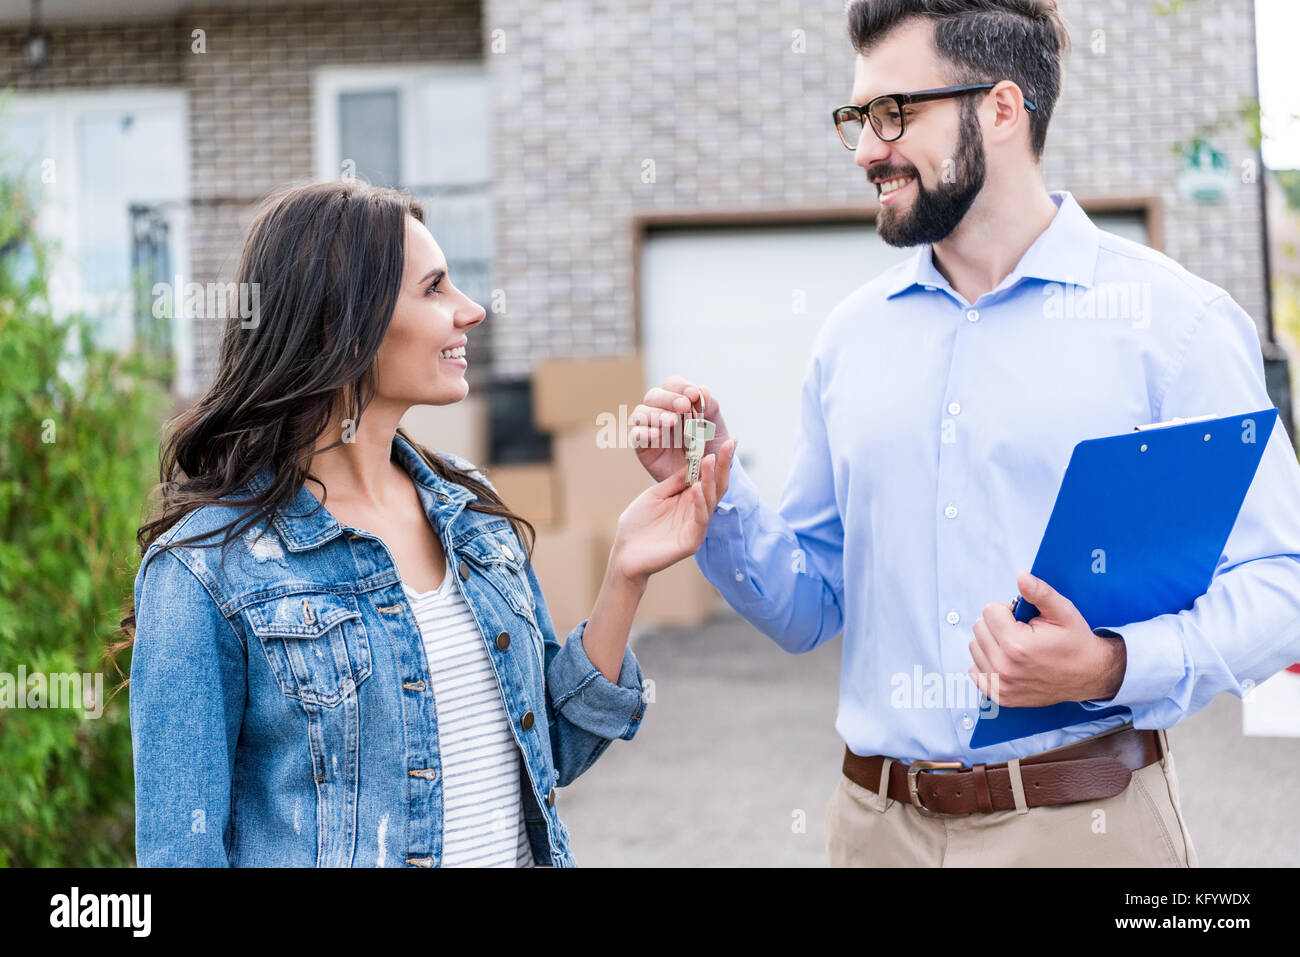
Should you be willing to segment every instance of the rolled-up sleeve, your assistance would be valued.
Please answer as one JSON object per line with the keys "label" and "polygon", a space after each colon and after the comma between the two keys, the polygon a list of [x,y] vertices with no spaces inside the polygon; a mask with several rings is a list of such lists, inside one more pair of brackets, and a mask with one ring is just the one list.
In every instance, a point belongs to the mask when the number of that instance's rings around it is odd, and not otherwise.
{"label": "rolled-up sleeve", "polygon": [[617,685],[611,682],[590,662],[583,646],[583,636],[588,620],[584,620],[573,630],[548,664],[547,677],[549,693],[555,706],[572,724],[600,737],[630,740],[638,729],[644,709],[643,678],[640,666],[630,647],[625,648]]}
{"label": "rolled-up sleeve", "polygon": [[592,766],[614,739],[631,740],[640,728],[648,705],[648,697],[641,667],[630,647],[625,648],[617,683],[610,682],[590,661],[583,645],[583,637],[589,618],[572,629],[564,643],[560,643],[532,563],[527,567],[527,577],[534,596],[536,622],[543,636],[545,648],[545,678],[551,746],[559,786],[566,786]]}

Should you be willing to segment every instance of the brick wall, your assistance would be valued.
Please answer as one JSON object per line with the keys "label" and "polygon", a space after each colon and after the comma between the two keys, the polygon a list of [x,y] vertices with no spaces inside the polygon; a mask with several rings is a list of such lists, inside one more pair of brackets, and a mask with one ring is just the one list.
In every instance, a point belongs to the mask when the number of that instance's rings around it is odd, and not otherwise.
{"label": "brick wall", "polygon": [[[0,83],[24,90],[140,84],[184,86],[190,94],[193,280],[229,279],[254,202],[276,186],[312,177],[311,70],[326,65],[485,59],[493,81],[497,286],[505,295],[505,312],[491,317],[495,371],[520,376],[543,356],[608,354],[634,350],[631,218],[641,211],[869,205],[865,183],[828,123],[829,108],[847,99],[853,68],[841,0],[533,0],[405,0],[284,7],[195,6],[173,21],[50,28],[50,63],[34,76],[23,67],[22,30],[0,30]],[[1046,184],[1084,196],[1155,195],[1162,199],[1164,249],[1194,271],[1229,290],[1262,324],[1265,298],[1256,188],[1239,184],[1224,203],[1207,208],[1182,200],[1173,187],[1181,163],[1169,147],[1254,94],[1252,0],[1202,0],[1175,17],[1157,16],[1154,0],[1062,0],[1075,44],[1045,157]],[[199,321],[196,327],[196,381],[201,389],[213,374],[220,323]],[[1237,129],[1220,137],[1235,168],[1251,154]],[[193,29],[205,30],[206,53],[190,52]]]}
{"label": "brick wall", "polygon": [[[602,354],[632,350],[632,216],[639,211],[726,208],[864,206],[870,202],[861,174],[835,138],[828,111],[848,98],[854,55],[847,39],[843,0],[714,0],[554,0],[541,7],[510,0],[486,0],[487,58],[501,123],[497,128],[498,283],[506,294],[507,313],[495,317],[497,368],[519,374],[545,354]],[[1217,116],[1228,116],[1255,90],[1252,0],[1197,2],[1175,18],[1156,15],[1154,0],[1063,0],[1075,45],[1045,155],[1045,183],[1084,196],[1151,194],[1162,198],[1165,250],[1192,270],[1227,289],[1262,324],[1264,297],[1257,188],[1240,185],[1221,206],[1201,207],[1177,197],[1173,184],[1181,163],[1169,147]],[[1221,138],[1235,167],[1250,154],[1239,131]],[[1104,53],[1093,53],[1094,30],[1104,30]],[[653,161],[655,183],[642,182],[645,161]]]}
{"label": "brick wall", "polygon": [[187,45],[178,41],[181,25],[178,20],[96,25],[49,25],[45,31],[48,39],[46,63],[39,71],[28,71],[25,50],[27,29],[0,29],[0,89],[12,88],[21,92],[48,91],[72,88],[87,89],[129,85],[178,86],[183,83],[182,55]]}
{"label": "brick wall", "polygon": [[[1156,3],[1131,0],[1070,0],[1062,5],[1072,27],[1074,52],[1067,66],[1065,90],[1053,122],[1044,166],[1048,185],[1060,184],[1081,194],[1135,193],[1160,195],[1164,203],[1165,251],[1193,272],[1225,288],[1263,327],[1266,301],[1259,185],[1240,183],[1242,163],[1253,158],[1242,126],[1214,138],[1228,153],[1229,164],[1238,174],[1224,203],[1210,207],[1178,197],[1174,184],[1183,161],[1170,150],[1173,142],[1186,140],[1215,120],[1234,117],[1242,102],[1255,96],[1256,72],[1252,0],[1199,0],[1175,17],[1155,14]],[[1105,53],[1092,53],[1094,31],[1104,31]],[[1116,136],[1102,119],[1106,111],[1114,111]]]}
{"label": "brick wall", "polygon": [[[185,87],[189,97],[192,217],[191,280],[203,282],[231,279],[242,241],[258,200],[277,186],[313,178],[312,71],[319,66],[482,59],[481,5],[475,0],[397,0],[362,4],[341,2],[285,7],[262,4],[195,5],[174,19],[119,24],[56,26],[48,28],[50,56],[43,70],[28,73],[23,52],[26,30],[0,30],[0,84],[22,91],[140,85]],[[222,321],[195,319],[195,381],[200,391],[214,374]],[[192,30],[204,30],[205,52],[192,51]]]}
{"label": "brick wall", "polygon": [[[184,56],[184,80],[190,92],[192,190],[195,202],[192,253],[196,281],[228,280],[236,267],[243,235],[253,215],[256,201],[278,186],[313,178],[312,70],[321,66],[477,59],[481,58],[481,8],[475,0],[417,0],[408,2],[326,4],[306,7],[261,7],[242,10],[196,7],[185,18],[185,37],[194,28],[206,31],[207,53]],[[196,347],[196,381],[204,385],[214,372],[221,322],[199,322]]]}

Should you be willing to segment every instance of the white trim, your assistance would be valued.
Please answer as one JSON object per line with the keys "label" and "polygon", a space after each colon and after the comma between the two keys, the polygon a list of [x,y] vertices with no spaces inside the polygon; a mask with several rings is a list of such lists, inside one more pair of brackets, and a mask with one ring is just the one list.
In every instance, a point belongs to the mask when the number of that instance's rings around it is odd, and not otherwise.
{"label": "white trim", "polygon": [[382,66],[366,65],[333,65],[316,69],[312,74],[314,131],[313,146],[313,167],[319,180],[337,179],[341,174],[336,158],[340,154],[337,104],[340,93],[397,89],[399,95],[401,131],[400,178],[404,185],[426,185],[418,181],[419,157],[433,149],[431,123],[419,115],[417,92],[419,81],[431,77],[487,77],[486,64],[481,61],[461,63],[418,63]]}

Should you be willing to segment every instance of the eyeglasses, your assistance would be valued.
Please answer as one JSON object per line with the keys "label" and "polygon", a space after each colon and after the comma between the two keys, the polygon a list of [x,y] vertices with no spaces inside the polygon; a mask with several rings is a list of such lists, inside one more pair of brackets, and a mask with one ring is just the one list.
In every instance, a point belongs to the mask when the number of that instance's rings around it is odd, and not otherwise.
{"label": "eyeglasses", "polygon": [[[862,133],[865,122],[869,121],[876,136],[883,142],[893,142],[904,134],[904,107],[911,104],[951,98],[971,93],[992,90],[996,84],[985,83],[941,88],[910,93],[886,94],[874,98],[863,106],[847,105],[833,109],[833,118],[841,140],[847,149],[854,151]],[[1028,100],[1024,100],[1025,109],[1035,111],[1037,107]]]}

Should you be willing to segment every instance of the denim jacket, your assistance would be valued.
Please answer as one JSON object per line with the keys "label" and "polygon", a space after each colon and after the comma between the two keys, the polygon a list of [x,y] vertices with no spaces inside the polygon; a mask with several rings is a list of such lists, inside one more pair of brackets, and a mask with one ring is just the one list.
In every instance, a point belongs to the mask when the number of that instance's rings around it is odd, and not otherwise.
{"label": "denim jacket", "polygon": [[[136,575],[137,630],[131,665],[130,706],[136,793],[136,852],[141,866],[438,866],[442,852],[442,787],[436,713],[422,637],[391,554],[379,538],[336,521],[304,485],[292,505],[231,544],[221,567],[221,547],[179,547],[163,552]],[[584,619],[560,645],[534,570],[507,519],[465,509],[474,493],[439,477],[400,434],[394,439],[393,458],[409,472],[484,639],[522,760],[520,782],[528,838],[538,866],[575,866],[568,833],[555,809],[555,792],[585,772],[615,738],[633,739],[646,708],[641,668],[627,648],[616,685],[594,668],[583,648]],[[215,532],[239,513],[232,507],[208,506],[194,511],[151,545],[146,558],[168,540]],[[247,485],[261,491],[271,480],[265,469]],[[443,453],[452,466],[473,470],[469,461]]]}

